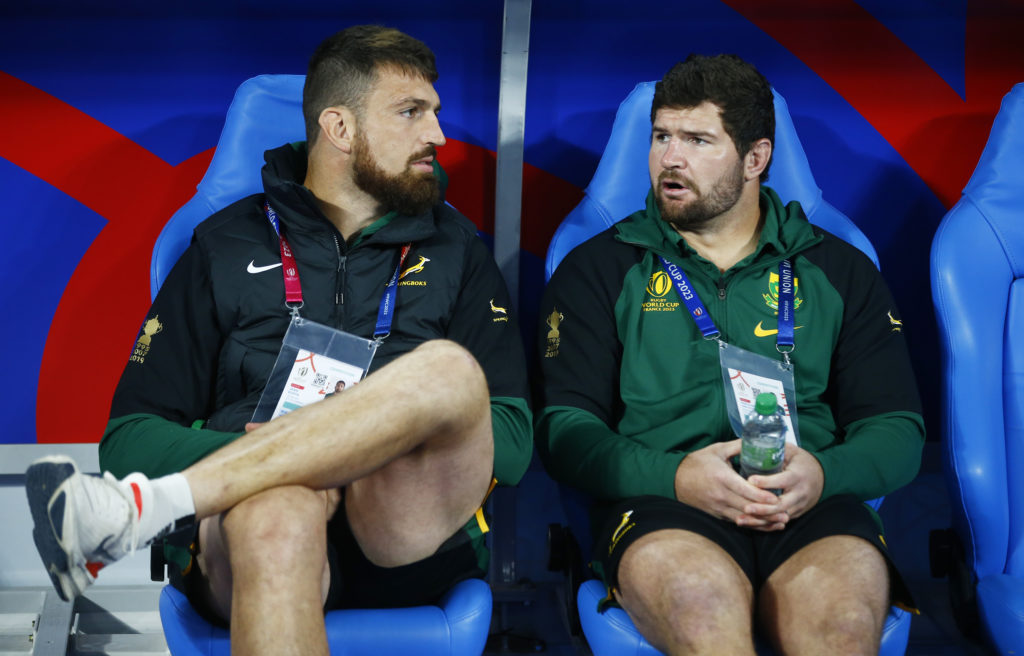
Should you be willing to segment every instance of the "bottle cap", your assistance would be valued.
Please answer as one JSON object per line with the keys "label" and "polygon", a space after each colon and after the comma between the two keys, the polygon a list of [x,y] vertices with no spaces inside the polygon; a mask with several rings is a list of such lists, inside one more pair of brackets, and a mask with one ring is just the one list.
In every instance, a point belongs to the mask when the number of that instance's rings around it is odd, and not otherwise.
{"label": "bottle cap", "polygon": [[765,392],[758,395],[755,402],[755,410],[758,414],[765,415],[770,415],[775,413],[777,409],[777,402],[775,394],[771,392]]}

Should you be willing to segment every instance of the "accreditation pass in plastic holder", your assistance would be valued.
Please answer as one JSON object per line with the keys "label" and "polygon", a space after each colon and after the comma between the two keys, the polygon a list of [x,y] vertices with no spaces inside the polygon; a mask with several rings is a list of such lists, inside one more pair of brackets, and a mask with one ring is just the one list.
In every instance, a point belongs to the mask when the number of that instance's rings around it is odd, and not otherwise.
{"label": "accreditation pass in plastic holder", "polygon": [[792,366],[720,341],[720,360],[725,388],[727,409],[730,421],[736,435],[741,436],[743,420],[754,411],[755,401],[759,394],[769,392],[774,393],[779,404],[784,410],[784,421],[786,425],[786,441],[799,446],[799,430],[796,416],[794,375]]}
{"label": "accreditation pass in plastic holder", "polygon": [[378,344],[374,341],[357,336],[296,316],[290,323],[277,359],[251,421],[261,423],[274,419],[304,406],[343,392],[358,383],[366,375]]}

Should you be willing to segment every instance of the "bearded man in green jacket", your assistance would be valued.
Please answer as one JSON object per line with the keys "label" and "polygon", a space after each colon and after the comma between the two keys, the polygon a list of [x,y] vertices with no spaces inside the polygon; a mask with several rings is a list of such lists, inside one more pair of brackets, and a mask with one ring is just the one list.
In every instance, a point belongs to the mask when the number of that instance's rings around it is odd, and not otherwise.
{"label": "bearded man in green jacket", "polygon": [[[668,654],[754,654],[753,632],[755,625],[784,653],[876,653],[889,604],[912,605],[910,595],[888,556],[878,516],[863,502],[886,494],[910,481],[918,471],[924,435],[920,404],[898,314],[887,287],[872,262],[857,249],[810,223],[797,202],[785,205],[765,182],[774,148],[774,106],[770,85],[756,69],[736,56],[692,57],[670,70],[654,91],[649,167],[652,186],[645,207],[570,252],[551,279],[540,315],[557,318],[557,329],[544,324],[540,334],[545,407],[536,424],[539,449],[551,475],[594,497],[595,568],[646,639]],[[742,397],[753,395],[742,381],[778,390],[791,431],[781,472],[743,478],[735,468]]]}

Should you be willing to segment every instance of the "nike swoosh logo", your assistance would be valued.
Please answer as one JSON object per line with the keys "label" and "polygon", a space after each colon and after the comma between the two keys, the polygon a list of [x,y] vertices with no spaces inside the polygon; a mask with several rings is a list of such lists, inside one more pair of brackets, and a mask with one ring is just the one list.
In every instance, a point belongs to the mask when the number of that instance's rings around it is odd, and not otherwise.
{"label": "nike swoosh logo", "polygon": [[247,272],[251,274],[255,274],[259,273],[282,266],[280,262],[275,264],[263,266],[255,266],[254,260],[248,264],[247,268]]}
{"label": "nike swoosh logo", "polygon": [[[778,334],[778,329],[764,329],[760,321],[754,329],[755,336],[760,337],[764,337]],[[804,326],[795,326],[794,330],[795,329],[799,329]]]}

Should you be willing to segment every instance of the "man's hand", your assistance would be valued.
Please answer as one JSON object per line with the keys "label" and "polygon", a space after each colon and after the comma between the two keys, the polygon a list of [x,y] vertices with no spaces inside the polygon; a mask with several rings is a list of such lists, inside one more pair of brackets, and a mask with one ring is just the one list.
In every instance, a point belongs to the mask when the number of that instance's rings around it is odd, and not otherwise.
{"label": "man's hand", "polygon": [[[717,517],[729,520],[738,525],[767,531],[782,530],[789,518],[780,507],[780,499],[770,491],[752,484],[737,473],[729,460],[740,453],[741,439],[728,442],[716,443],[688,454],[679,465],[675,478],[675,492],[678,500]],[[757,508],[760,512],[755,515],[745,511],[749,507]]]}
{"label": "man's hand", "polygon": [[776,517],[780,511],[790,518],[796,518],[808,511],[819,501],[823,490],[824,480],[823,471],[817,459],[807,451],[787,442],[784,468],[781,472],[771,475],[752,475],[746,481],[754,486],[763,490],[781,489],[782,493],[775,504],[749,504],[743,509],[745,514],[755,518],[769,516]]}
{"label": "man's hand", "polygon": [[249,422],[245,424],[245,432],[247,433],[252,431],[262,426],[265,422]]}

